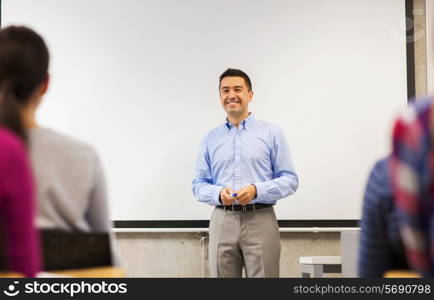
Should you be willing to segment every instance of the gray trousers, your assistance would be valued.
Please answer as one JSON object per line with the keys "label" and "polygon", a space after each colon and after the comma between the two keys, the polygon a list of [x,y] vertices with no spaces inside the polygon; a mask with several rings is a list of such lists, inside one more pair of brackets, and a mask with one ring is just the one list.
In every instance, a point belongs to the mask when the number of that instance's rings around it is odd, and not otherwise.
{"label": "gray trousers", "polygon": [[280,235],[275,213],[273,207],[269,207],[245,212],[224,210],[219,208],[215,208],[211,217],[209,229],[209,252],[210,272],[212,277],[242,277],[242,268],[245,267],[247,278],[279,277],[279,266],[281,245],[280,244]]}

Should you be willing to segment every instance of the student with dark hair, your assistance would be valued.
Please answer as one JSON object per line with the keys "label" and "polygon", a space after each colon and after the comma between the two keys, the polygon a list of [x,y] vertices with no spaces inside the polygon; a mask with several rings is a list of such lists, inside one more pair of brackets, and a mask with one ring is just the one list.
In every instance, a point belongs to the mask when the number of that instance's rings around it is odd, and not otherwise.
{"label": "student with dark hair", "polygon": [[[31,82],[20,76],[17,65],[24,67],[27,72],[31,73],[35,71],[34,66],[27,64],[26,55],[16,49],[15,45],[10,39],[13,34],[10,29],[1,29],[0,34],[0,236],[2,245],[1,254],[2,265],[6,270],[19,272],[29,277],[34,277],[41,267],[39,242],[34,222],[35,216],[35,210],[34,187],[31,168],[26,149],[27,136],[20,115],[21,104],[20,100],[22,96],[29,96],[34,93],[37,86],[45,79],[33,77]],[[29,35],[22,35],[21,41],[25,47],[31,42],[27,39]]]}
{"label": "student with dark hair", "polygon": [[298,177],[295,173],[288,145],[283,130],[272,124],[258,120],[249,112],[248,107],[253,97],[252,83],[245,72],[235,69],[228,69],[220,76],[219,85],[220,102],[227,115],[224,123],[208,132],[202,140],[196,164],[195,175],[192,184],[193,193],[198,200],[215,207],[210,220],[210,234],[209,253],[210,269],[212,277],[241,277],[242,268],[245,267],[247,277],[279,277],[280,243],[279,230],[273,206],[279,200],[296,192],[298,185]]}
{"label": "student with dark hair", "polygon": [[97,154],[91,147],[72,138],[48,129],[40,127],[36,119],[36,112],[49,85],[48,67],[49,63],[49,52],[43,39],[36,32],[24,27],[9,27],[4,30],[6,41],[17,57],[8,62],[11,81],[16,92],[16,97],[20,107],[20,116],[9,116],[11,120],[23,120],[24,130],[20,127],[21,135],[28,135],[32,163],[36,181],[38,210],[37,226],[42,229],[58,229],[68,231],[95,232],[104,232],[109,233],[111,229],[108,212],[108,206],[102,168]]}

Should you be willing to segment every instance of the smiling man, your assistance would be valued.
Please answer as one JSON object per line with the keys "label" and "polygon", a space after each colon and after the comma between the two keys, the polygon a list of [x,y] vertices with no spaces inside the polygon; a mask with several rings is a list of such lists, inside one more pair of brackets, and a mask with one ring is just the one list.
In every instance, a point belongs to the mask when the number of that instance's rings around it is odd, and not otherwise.
{"label": "smiling man", "polygon": [[273,206],[278,200],[294,193],[298,186],[298,178],[295,172],[287,143],[282,129],[274,125],[255,119],[248,107],[253,98],[252,84],[247,74],[238,69],[228,69],[220,77],[219,91],[221,104],[227,115],[226,122],[206,134],[201,143],[196,163],[195,176],[192,183],[193,193],[198,200],[216,206],[211,217],[209,231],[210,236],[209,251],[210,272],[212,277],[241,277],[244,266],[247,277],[279,277],[280,243],[280,235]]}

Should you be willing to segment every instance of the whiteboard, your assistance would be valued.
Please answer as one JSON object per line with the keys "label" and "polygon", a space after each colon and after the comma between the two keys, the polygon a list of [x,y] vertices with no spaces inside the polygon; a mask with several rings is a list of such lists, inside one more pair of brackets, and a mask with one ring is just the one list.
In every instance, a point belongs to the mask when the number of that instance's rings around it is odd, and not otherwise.
{"label": "whiteboard", "polygon": [[241,0],[237,1],[163,0],[156,1],[144,0],[37,0],[2,0],[2,25],[21,24],[30,26],[43,35],[51,52],[51,85],[38,118],[42,124],[80,139],[94,146],[101,156],[107,178],[112,220],[201,220],[209,218],[212,207],[195,200],[190,189],[195,159],[201,137],[209,130],[223,123],[225,115],[219,103],[218,77],[228,67],[239,68],[250,74],[255,94],[251,108],[256,117],[284,128],[301,185],[296,194],[278,201],[276,208],[278,219],[359,219],[361,214],[361,204],[367,177],[375,161],[389,151],[391,126],[394,117],[406,104],[407,92],[405,26],[405,1],[389,0]]}

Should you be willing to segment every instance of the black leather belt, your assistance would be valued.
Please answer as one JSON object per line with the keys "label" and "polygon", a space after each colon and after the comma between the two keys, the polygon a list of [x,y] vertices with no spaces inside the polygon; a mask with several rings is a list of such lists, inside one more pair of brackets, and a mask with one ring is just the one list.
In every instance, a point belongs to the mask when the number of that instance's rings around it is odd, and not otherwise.
{"label": "black leather belt", "polygon": [[270,204],[257,203],[253,204],[248,204],[244,206],[240,205],[219,205],[215,207],[226,210],[235,211],[253,211],[257,209],[260,209],[269,207],[273,206]]}

